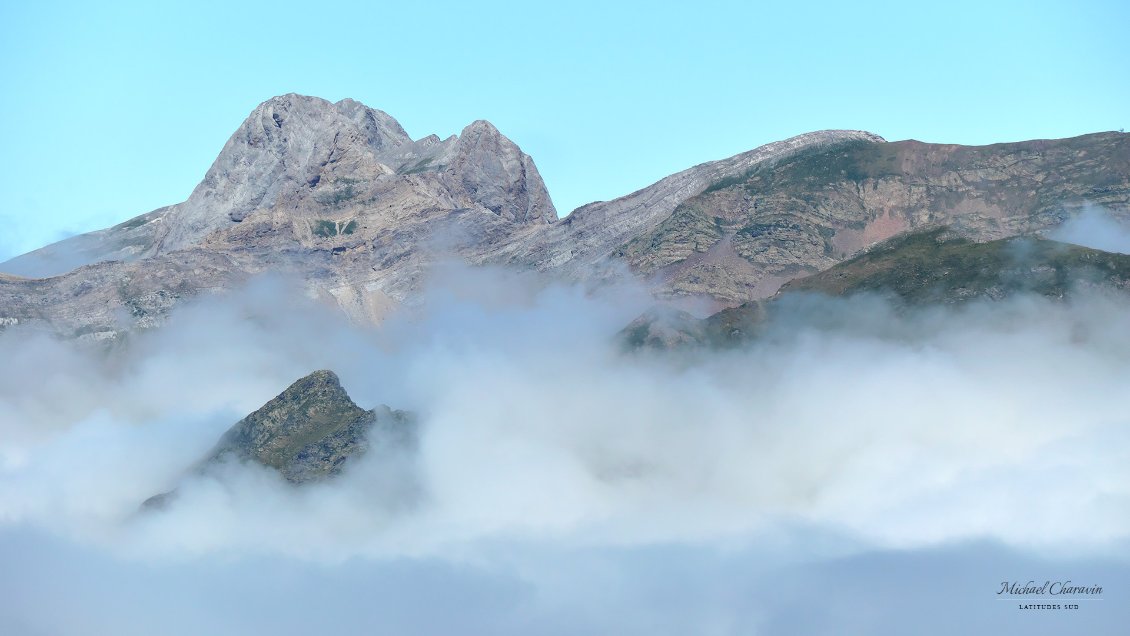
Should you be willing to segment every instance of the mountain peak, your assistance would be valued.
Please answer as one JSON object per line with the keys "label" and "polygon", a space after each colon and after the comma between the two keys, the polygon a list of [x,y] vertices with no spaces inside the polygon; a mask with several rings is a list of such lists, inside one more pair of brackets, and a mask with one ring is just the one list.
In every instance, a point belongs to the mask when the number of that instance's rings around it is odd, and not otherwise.
{"label": "mountain peak", "polygon": [[[376,419],[376,413],[359,408],[346,393],[335,373],[327,370],[319,370],[299,379],[274,398],[233,426],[224,436],[213,455],[216,459],[230,455],[243,459],[250,459],[278,470],[291,481],[303,481],[315,476],[333,473],[348,454],[352,454],[363,441],[364,434]],[[332,453],[335,461],[311,463],[315,445],[339,438],[343,449],[348,448],[348,452]]]}
{"label": "mountain peak", "polygon": [[454,142],[454,156],[449,165],[459,173],[461,182],[476,194],[480,204],[507,220],[518,222],[554,223],[558,218],[548,192],[532,159],[488,121],[479,119],[466,126]]}
{"label": "mountain peak", "polygon": [[381,172],[375,154],[411,143],[402,126],[389,116],[351,100],[334,104],[324,99],[290,93],[274,97],[259,104],[229,139],[201,182],[167,221],[167,232],[160,242],[159,252],[168,252],[189,247],[210,233],[241,221],[256,210],[270,208],[318,176],[323,167],[332,162],[366,170],[374,175]]}
{"label": "mountain peak", "polygon": [[393,174],[408,173],[440,183],[440,187],[449,191],[455,205],[467,207],[481,206],[512,222],[554,222],[557,216],[532,159],[488,122],[480,119],[466,127],[460,137],[441,142],[433,135],[414,142],[395,118],[350,98],[333,103],[318,97],[290,93],[270,98],[257,106],[231,137],[195,191],[166,218],[164,234],[155,252],[165,253],[190,247],[211,233],[245,220],[252,212],[283,206],[290,210],[323,207],[316,199],[333,200],[341,193],[321,193],[312,200],[312,189],[326,178],[353,185],[341,192],[355,192]]}
{"label": "mountain peak", "polygon": [[1106,134],[975,147],[892,141],[864,131],[828,130],[805,133],[721,160],[698,164],[621,198],[580,207],[560,223],[553,223],[551,202],[530,158],[486,121],[471,123],[459,137],[429,137],[377,152],[360,122],[387,123],[381,113],[350,100],[336,103],[289,94],[266,101],[229,141],[222,156],[189,201],[145,214],[111,228],[75,237],[9,262],[3,270],[33,276],[46,259],[58,267],[110,261],[44,281],[0,280],[0,326],[38,325],[66,336],[99,341],[162,324],[177,305],[195,296],[233,289],[260,271],[287,271],[303,277],[309,294],[337,304],[352,320],[378,322],[399,303],[414,302],[439,248],[475,264],[514,264],[572,280],[605,281],[628,271],[646,279],[659,297],[702,299],[722,308],[770,296],[785,282],[829,267],[894,234],[946,222],[960,235],[979,242],[1053,227],[1084,205],[1100,205],[1124,219],[1130,195],[1127,134]]}
{"label": "mountain peak", "polygon": [[478,119],[465,126],[460,135],[460,137],[468,135],[480,135],[484,134],[494,136],[500,136],[501,134],[497,128],[492,123],[487,120],[482,119]]}

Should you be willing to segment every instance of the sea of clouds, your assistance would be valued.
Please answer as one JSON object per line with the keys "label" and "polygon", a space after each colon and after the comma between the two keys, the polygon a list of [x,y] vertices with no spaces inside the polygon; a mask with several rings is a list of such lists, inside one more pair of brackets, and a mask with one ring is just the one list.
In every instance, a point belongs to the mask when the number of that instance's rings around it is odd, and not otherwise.
{"label": "sea of clouds", "polygon": [[[0,338],[0,634],[306,634],[311,633],[512,634],[825,634],[1112,633],[1129,622],[1130,542],[1130,302],[1096,293],[1060,303],[1036,297],[907,311],[873,298],[838,300],[804,297],[782,302],[763,338],[735,351],[626,352],[615,334],[650,305],[646,293],[628,284],[593,291],[497,270],[440,267],[421,304],[403,310],[376,328],[355,325],[306,299],[289,280],[262,279],[237,292],[180,307],[163,329],[135,335],[109,351],[9,328]],[[420,444],[416,453],[370,452],[334,480],[295,489],[265,467],[230,464],[201,475],[190,470],[229,427],[311,370],[331,368],[364,409],[382,403],[419,414]],[[1003,581],[1034,579],[1103,585],[1106,597],[1073,611],[1025,611],[995,595]],[[142,500],[175,487],[179,497],[165,510],[140,512]]]}

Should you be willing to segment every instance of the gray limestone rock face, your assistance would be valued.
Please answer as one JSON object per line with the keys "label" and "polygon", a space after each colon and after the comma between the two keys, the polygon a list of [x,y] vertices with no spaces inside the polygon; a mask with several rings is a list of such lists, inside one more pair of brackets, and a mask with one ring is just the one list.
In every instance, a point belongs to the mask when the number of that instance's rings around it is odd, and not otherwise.
{"label": "gray limestone rock face", "polygon": [[[396,120],[385,113],[348,99],[332,104],[322,99],[290,94],[263,102],[231,137],[208,173],[187,201],[167,216],[168,232],[158,249],[165,252],[190,247],[209,234],[243,220],[253,212],[283,205],[290,207],[333,207],[368,190],[397,189],[415,185],[396,175],[411,174],[435,190],[439,200],[454,199],[459,206],[481,206],[508,220],[518,222],[553,222],[557,216],[533,160],[487,122],[479,121],[468,126],[461,135],[440,143],[434,135],[414,143]],[[319,192],[325,185],[341,187]]]}
{"label": "gray limestone rock face", "polygon": [[523,223],[530,222],[548,224],[557,221],[557,214],[542,180],[531,159],[487,121],[478,120],[466,127],[455,142],[453,152],[444,172],[453,189],[462,188],[468,197],[506,220]]}
{"label": "gray limestone rock face", "polygon": [[392,171],[377,160],[377,152],[393,150],[412,141],[396,121],[386,114],[350,100],[332,104],[319,98],[289,94],[270,99],[257,107],[230,138],[205,176],[186,202],[173,207],[164,217],[166,232],[155,250],[164,253],[194,246],[205,236],[243,220],[254,211],[273,207],[305,188],[317,186],[328,166],[340,167],[358,179],[370,179]]}
{"label": "gray limestone rock face", "polygon": [[362,141],[377,154],[391,152],[411,142],[411,140],[398,121],[383,111],[371,108],[359,102],[348,98],[333,104],[334,108],[343,115],[354,122],[365,135]]}

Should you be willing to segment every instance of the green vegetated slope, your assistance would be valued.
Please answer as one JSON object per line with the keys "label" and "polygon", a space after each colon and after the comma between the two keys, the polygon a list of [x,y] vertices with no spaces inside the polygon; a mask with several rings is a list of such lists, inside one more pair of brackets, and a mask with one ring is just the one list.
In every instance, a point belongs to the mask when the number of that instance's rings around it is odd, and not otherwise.
{"label": "green vegetated slope", "polygon": [[979,243],[957,236],[947,228],[934,229],[901,235],[882,243],[862,254],[816,274],[788,283],[770,300],[747,303],[698,320],[684,313],[653,311],[635,321],[620,334],[626,346],[667,349],[688,346],[731,346],[752,339],[774,314],[781,301],[808,292],[834,297],[847,297],[865,293],[884,297],[901,308],[935,305],[952,305],[974,300],[1000,300],[1023,292],[1062,300],[1082,290],[1105,290],[1116,293],[1130,292],[1130,255],[1112,253],[1034,237],[1015,237]]}
{"label": "green vegetated slope", "polygon": [[910,304],[937,302],[950,303],[976,298],[998,299],[1017,292],[1027,292],[1061,298],[1082,287],[1102,287],[1125,289],[1130,278],[1130,256],[1102,251],[1039,238],[1019,237],[981,243],[947,235],[945,230],[940,229],[897,237],[859,256],[827,270],[785,285],[781,293],[807,291],[839,296],[868,292],[890,295]]}

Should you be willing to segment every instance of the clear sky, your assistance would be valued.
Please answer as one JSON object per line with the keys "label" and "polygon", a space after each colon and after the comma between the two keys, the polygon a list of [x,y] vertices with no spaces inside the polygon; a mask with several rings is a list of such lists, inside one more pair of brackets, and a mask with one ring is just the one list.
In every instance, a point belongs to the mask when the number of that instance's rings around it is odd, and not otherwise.
{"label": "clear sky", "polygon": [[769,2],[350,2],[195,2],[183,3],[1,2],[0,24],[0,260],[79,231],[97,229],[187,197],[231,134],[256,104],[278,93],[297,92],[336,100],[350,96],[396,117],[413,137],[456,134],[473,119],[488,119],[533,156],[562,215],[586,202],[617,197],[684,168],[806,131],[827,128],[864,128],[887,138],[973,144],[1066,136],[1130,127],[1130,1]]}

